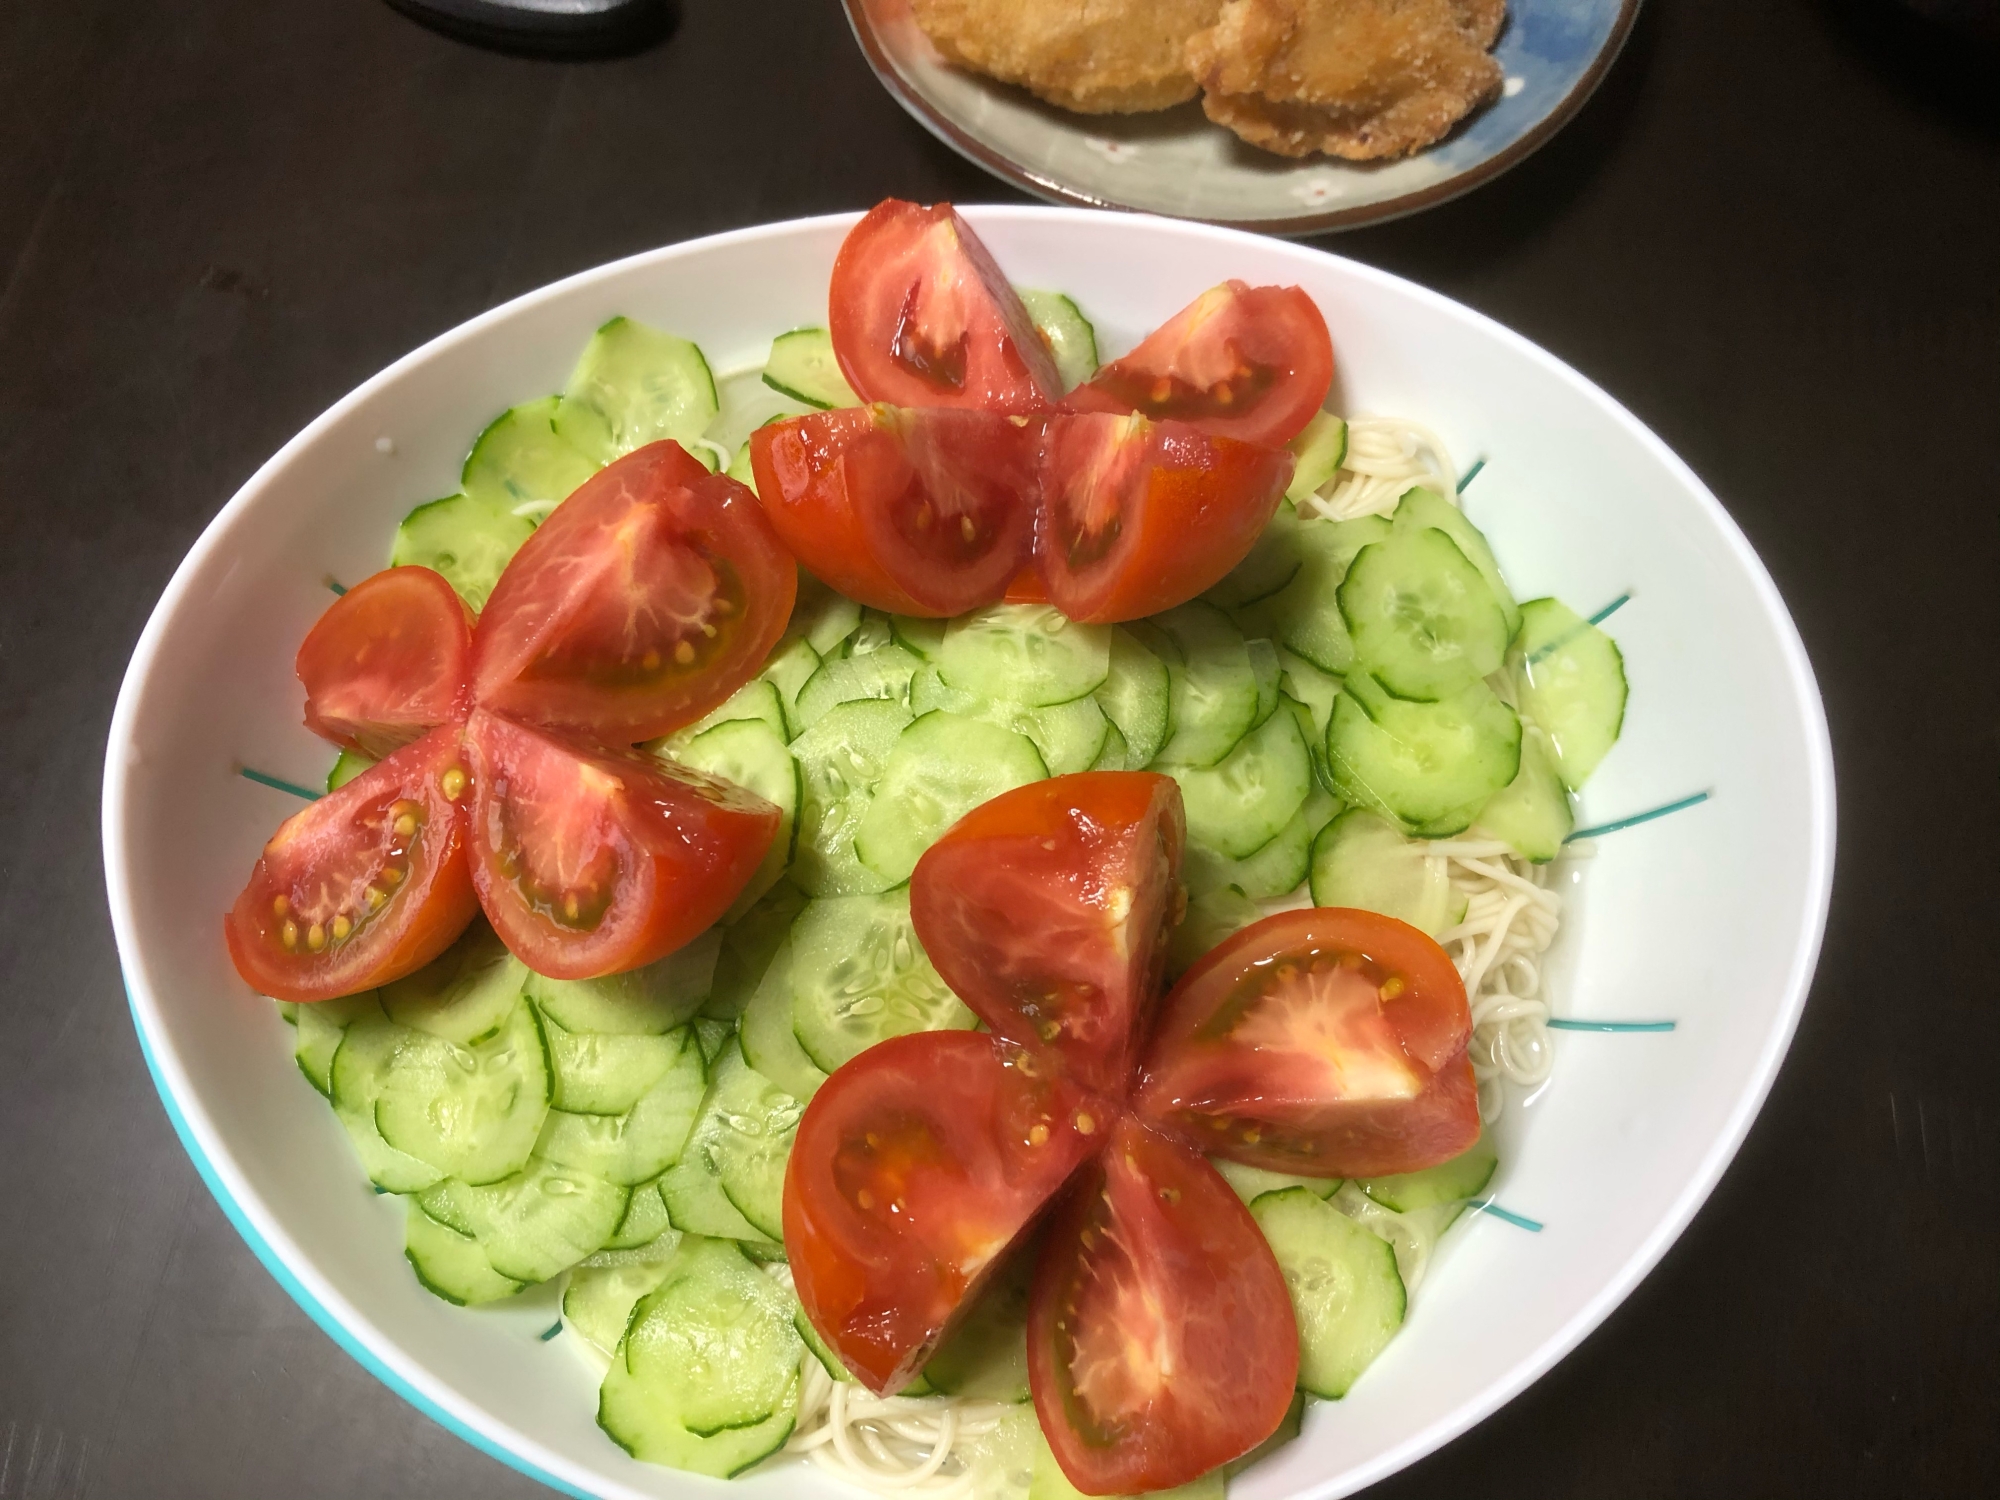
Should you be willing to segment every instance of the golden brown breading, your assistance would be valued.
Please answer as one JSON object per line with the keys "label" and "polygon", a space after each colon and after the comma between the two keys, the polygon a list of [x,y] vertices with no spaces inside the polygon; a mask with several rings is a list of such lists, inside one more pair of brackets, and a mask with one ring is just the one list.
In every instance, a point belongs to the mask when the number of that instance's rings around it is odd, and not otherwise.
{"label": "golden brown breading", "polygon": [[1187,64],[1204,89],[1205,114],[1252,144],[1291,157],[1323,152],[1355,161],[1403,156],[1438,141],[1471,110],[1499,94],[1503,71],[1485,49],[1505,18],[1504,0],[1227,0],[1214,27],[1189,38]]}
{"label": "golden brown breading", "polygon": [[1024,87],[1052,104],[1081,113],[1143,112],[1165,108],[1193,97],[1200,91],[1183,58],[1189,36],[1213,24],[1224,0],[909,0],[916,23],[951,63]]}

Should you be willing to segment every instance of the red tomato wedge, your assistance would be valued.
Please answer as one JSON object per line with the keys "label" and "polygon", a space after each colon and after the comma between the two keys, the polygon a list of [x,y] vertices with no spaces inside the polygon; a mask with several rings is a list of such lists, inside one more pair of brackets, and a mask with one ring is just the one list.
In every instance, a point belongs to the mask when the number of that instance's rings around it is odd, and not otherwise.
{"label": "red tomato wedge", "polygon": [[829,330],[835,355],[851,387],[862,399],[910,407],[967,407],[1019,415],[1054,407],[1064,391],[1052,357],[1016,293],[972,229],[948,203],[927,206],[891,199],[878,204],[850,231],[836,259],[829,286]]}
{"label": "red tomato wedge", "polygon": [[1317,306],[1299,287],[1252,287],[1233,279],[1207,291],[1148,336],[1134,351],[1102,367],[1090,381],[1071,393],[1066,404],[1069,410],[1120,413],[1138,412],[1153,418],[1185,421],[1211,434],[1275,446],[1291,441],[1322,406],[1332,383],[1333,357],[1329,333]]}
{"label": "red tomato wedge", "polygon": [[407,566],[383,570],[351,588],[320,617],[298,651],[294,670],[307,691],[305,726],[332,742],[380,759],[463,713],[469,677],[471,634],[469,613],[446,579],[428,568]]}
{"label": "red tomato wedge", "polygon": [[1201,959],[1168,997],[1144,1064],[1135,1106],[1143,1115],[1186,1130],[1206,1152],[1272,1170],[1318,1176],[1375,1176],[1420,1170],[1453,1158],[1476,1142],[1481,1125],[1467,1049],[1471,1026],[1464,985],[1444,950],[1419,930],[1392,918],[1354,909],[1320,908],[1281,913],[1242,929]]}
{"label": "red tomato wedge", "polygon": [[785,628],[796,589],[796,571],[752,491],[731,479],[710,474],[671,440],[642,447],[609,465],[577,489],[525,543],[500,577],[473,637],[475,694],[480,705],[524,720],[556,725],[627,743],[668,733],[716,707],[755,673]]}
{"label": "red tomato wedge", "polygon": [[849,1371],[876,1393],[892,1393],[907,1384],[975,1293],[1081,1161],[1101,1145],[1114,1111],[999,1038],[964,1031],[904,1035],[878,1044],[835,1071],[806,1107],[787,1166],[783,1204],[784,1240],[802,1308]]}
{"label": "red tomato wedge", "polygon": [[1291,477],[1294,460],[1286,451],[1206,434],[1184,423],[1133,416],[1075,415],[1050,419],[1043,452],[1043,517],[1037,540],[1037,564],[1050,601],[1072,620],[1106,624],[1138,618],[1179,605],[1217,582],[1244,558],[1269,521]]}
{"label": "red tomato wedge", "polygon": [[1089,1088],[1122,1094],[1130,1078],[1136,1044],[1159,985],[1179,892],[1176,881],[1186,829],[1179,788],[1169,777],[1143,772],[1086,772],[1024,785],[980,805],[951,828],[920,858],[911,881],[911,915],[920,941],[946,983],[993,1031],[1023,1045],[1060,1054],[1072,1076]]}
{"label": "red tomato wedge", "polygon": [[472,880],[489,919],[510,950],[539,973],[562,979],[592,978],[637,968],[673,952],[720,918],[759,867],[781,820],[777,807],[731,784],[630,750],[606,748],[479,710],[467,724],[466,741],[476,786],[470,842]]}
{"label": "red tomato wedge", "polygon": [[1291,1403],[1299,1357],[1296,1321],[1286,1283],[1249,1211],[1210,1165],[1184,1143],[1125,1116],[1099,1159],[1084,1171],[1052,1220],[1032,1288],[1028,1325],[1029,1381],[1041,1426],[1059,1466],[1078,1489],[1090,1494],[1133,1494],[1186,1484],[1255,1447],[1275,1430]]}
{"label": "red tomato wedge", "polygon": [[478,910],[465,850],[471,785],[457,727],[437,728],[284,822],[266,845],[246,887],[224,919],[225,940],[237,971],[251,987],[281,1000],[318,1001],[363,991],[409,974],[435,958],[463,931]]}
{"label": "red tomato wedge", "polygon": [[809,571],[857,601],[896,613],[948,617],[998,599],[1031,558],[1038,483],[1039,423],[985,412],[943,409],[908,410],[879,405],[810,414],[765,426],[752,435],[751,452],[760,496],[778,534]]}

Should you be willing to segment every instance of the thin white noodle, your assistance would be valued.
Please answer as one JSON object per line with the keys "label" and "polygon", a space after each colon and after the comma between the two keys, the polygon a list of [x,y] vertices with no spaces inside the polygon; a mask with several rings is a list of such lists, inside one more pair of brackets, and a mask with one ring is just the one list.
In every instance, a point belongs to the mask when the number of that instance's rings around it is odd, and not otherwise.
{"label": "thin white noodle", "polygon": [[1364,416],[1349,419],[1347,452],[1340,469],[1298,508],[1303,513],[1337,521],[1392,512],[1407,489],[1419,484],[1435,489],[1445,498],[1456,504],[1457,472],[1447,449],[1437,434],[1421,424],[1406,419]]}

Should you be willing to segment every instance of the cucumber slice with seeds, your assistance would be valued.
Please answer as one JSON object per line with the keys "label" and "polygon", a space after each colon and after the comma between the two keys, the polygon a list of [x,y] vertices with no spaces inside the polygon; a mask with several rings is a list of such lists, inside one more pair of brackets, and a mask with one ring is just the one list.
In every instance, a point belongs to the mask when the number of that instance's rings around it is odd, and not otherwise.
{"label": "cucumber slice with seeds", "polygon": [[1299,810],[1314,785],[1310,755],[1296,718],[1291,713],[1273,713],[1260,727],[1248,732],[1222,760],[1207,768],[1172,766],[1170,772],[1181,786],[1189,841],[1232,859],[1247,858],[1276,837]]}
{"label": "cucumber slice with seeds", "polygon": [[1291,503],[1281,502],[1242,562],[1204,594],[1204,598],[1226,610],[1236,610],[1274,596],[1293,581],[1303,564],[1306,551],[1300,540],[1300,529],[1305,524]]}
{"label": "cucumber slice with seeds", "polygon": [[838,704],[792,742],[791,751],[801,766],[802,795],[792,881],[809,895],[824,896],[873,892],[887,889],[895,881],[863,863],[855,849],[855,837],[869,811],[872,794],[911,719],[903,705],[874,699]]}
{"label": "cucumber slice with seeds", "polygon": [[1329,673],[1344,673],[1354,660],[1353,644],[1339,610],[1338,592],[1354,556],[1365,546],[1391,535],[1390,522],[1378,516],[1345,521],[1301,520],[1296,538],[1302,562],[1294,578],[1279,592],[1235,612],[1238,623],[1248,636],[1265,636]]}
{"label": "cucumber slice with seeds", "polygon": [[1435,1167],[1412,1173],[1356,1180],[1358,1186],[1369,1198],[1395,1212],[1405,1213],[1473,1200],[1486,1190],[1498,1166],[1498,1154],[1489,1137],[1485,1133],[1469,1150]]}
{"label": "cucumber slice with seeds", "polygon": [[911,679],[910,706],[919,717],[935,708],[998,725],[1024,735],[1035,745],[1050,776],[1063,775],[1091,768],[1100,755],[1112,726],[1094,698],[1088,696],[1065,703],[1031,709],[1009,701],[984,698],[946,684],[935,667],[925,666]]}
{"label": "cucumber slice with seeds", "polygon": [[809,1100],[829,1075],[815,1064],[799,1042],[793,1024],[793,966],[789,938],[777,950],[744,1013],[739,1040],[745,1062],[795,1099]]}
{"label": "cucumber slice with seeds", "polygon": [[484,920],[477,920],[451,947],[425,967],[383,987],[379,993],[383,1010],[392,1021],[460,1046],[472,1046],[495,1035],[514,1014],[529,975],[528,967],[509,952],[499,937]]}
{"label": "cucumber slice with seeds", "polygon": [[554,419],[560,398],[552,396],[511,408],[491,423],[476,440],[464,464],[460,480],[462,493],[499,513],[521,517],[537,525],[601,466],[571,445],[555,432]]}
{"label": "cucumber slice with seeds", "polygon": [[398,527],[390,555],[391,566],[425,566],[442,575],[474,612],[483,609],[503,569],[535,529],[535,521],[463,494],[457,494],[418,506],[409,513]]}
{"label": "cucumber slice with seeds", "polygon": [[1295,470],[1286,492],[1288,500],[1295,504],[1311,497],[1335,475],[1345,460],[1348,443],[1347,425],[1343,419],[1328,412],[1320,412],[1311,419],[1306,426],[1288,445],[1295,457]]}
{"label": "cucumber slice with seeds", "polygon": [[707,731],[723,724],[757,719],[767,724],[783,741],[790,738],[786,717],[786,698],[773,680],[760,676],[743,685],[721,705],[693,724],[647,743],[645,749],[654,754],[678,758],[680,750]]}
{"label": "cucumber slice with seeds", "polygon": [[1134,633],[1166,661],[1170,680],[1172,733],[1155,759],[1163,763],[1196,767],[1214,766],[1248,733],[1255,722],[1258,704],[1258,684],[1243,635],[1222,611],[1202,601],[1192,601],[1149,621],[1169,645],[1161,651],[1150,631]]}
{"label": "cucumber slice with seeds", "polygon": [[717,725],[683,746],[677,758],[684,764],[739,785],[779,807],[782,818],[762,863],[725,915],[725,922],[745,914],[783,875],[793,859],[797,815],[801,799],[801,779],[796,761],[787,748],[782,734],[763,719],[745,719]]}
{"label": "cucumber slice with seeds", "polygon": [[752,1243],[773,1257],[782,1259],[782,1245],[769,1239],[743,1216],[723,1190],[716,1154],[717,1143],[727,1127],[717,1102],[737,1075],[750,1071],[739,1051],[727,1048],[716,1061],[697,1119],[679,1159],[661,1178],[660,1192],[674,1227],[688,1234],[712,1236]]}
{"label": "cucumber slice with seeds", "polygon": [[1132,631],[1122,626],[1113,628],[1106,679],[1092,695],[1125,742],[1127,768],[1139,770],[1157,758],[1171,730],[1171,692],[1168,664]]}
{"label": "cucumber slice with seeds", "polygon": [[1115,724],[1107,724],[1105,736],[1096,759],[1087,769],[1121,771],[1141,768],[1132,763],[1127,741]]}
{"label": "cucumber slice with seeds", "polygon": [[1404,1320],[1408,1298],[1390,1245],[1308,1190],[1291,1188],[1258,1197],[1250,1210],[1267,1238],[1292,1297],[1300,1335],[1299,1386],[1309,1393],[1331,1400],[1344,1396],[1364,1369],[1388,1343]]}
{"label": "cucumber slice with seeds", "polygon": [[722,1125],[711,1149],[724,1194],[751,1225],[774,1242],[783,1240],[782,1207],[785,1168],[805,1105],[752,1068],[733,1070],[716,1095],[715,1108]]}
{"label": "cucumber slice with seeds", "polygon": [[1549,736],[1559,774],[1570,789],[1578,791],[1620,735],[1628,690],[1621,652],[1608,636],[1554,599],[1540,599],[1524,604],[1515,673],[1521,710]]}
{"label": "cucumber slice with seeds", "polygon": [[801,637],[782,645],[767,661],[760,676],[778,691],[784,720],[783,732],[788,739],[797,737],[804,727],[798,719],[796,704],[798,693],[819,669],[821,657],[808,641]]}
{"label": "cucumber slice with seeds", "polygon": [[356,995],[297,1006],[294,1015],[294,1053],[300,1070],[315,1090],[330,1099],[332,1093],[331,1070],[335,1055],[348,1027],[365,1016],[382,1017],[377,991],[369,991]]}
{"label": "cucumber slice with seeds", "polygon": [[1449,883],[1444,861],[1427,859],[1422,843],[1406,838],[1395,824],[1364,808],[1354,808],[1340,815],[1316,838],[1311,855],[1311,892],[1315,906],[1356,908],[1394,917],[1434,937],[1461,919],[1466,905]]}
{"label": "cucumber slice with seeds", "polygon": [[1093,328],[1072,299],[1062,293],[1016,288],[1017,294],[1053,356],[1066,393],[1090,379],[1098,367],[1098,355]]}
{"label": "cucumber slice with seeds", "polygon": [[1009,729],[939,710],[924,715],[903,730],[854,838],[854,850],[863,863],[893,883],[907,880],[924,851],[955,822],[973,808],[1014,787],[1044,778],[1048,771],[1030,739]]}
{"label": "cucumber slice with seeds", "polygon": [[1258,699],[1253,728],[1262,725],[1278,708],[1282,670],[1276,648],[1267,638],[1246,639],[1246,650],[1257,686]]}
{"label": "cucumber slice with seeds", "polygon": [[1211,1156],[1210,1163],[1246,1204],[1252,1203],[1263,1194],[1299,1187],[1320,1199],[1330,1198],[1340,1185],[1341,1178],[1310,1178],[1276,1172]]}
{"label": "cucumber slice with seeds", "polygon": [[620,1116],[630,1109],[681,1059],[686,1038],[678,1032],[662,1036],[569,1032],[545,1018],[544,1028],[553,1074],[551,1108],[567,1113],[606,1116]]}
{"label": "cucumber slice with seeds", "polygon": [[396,1052],[412,1032],[389,1021],[378,1009],[372,1014],[364,1014],[346,1027],[329,1066],[329,1098],[372,1184],[382,1192],[417,1193],[435,1186],[444,1176],[437,1168],[386,1144],[376,1123],[376,1107],[381,1085]]}
{"label": "cucumber slice with seeds", "polygon": [[893,1036],[928,1030],[971,1029],[977,1021],[945,984],[925,954],[911,921],[908,889],[904,887],[878,895],[816,900],[799,918],[792,931],[793,1023],[800,1043],[817,1068],[828,1073],[876,1043]]}
{"label": "cucumber slice with seeds", "polygon": [[615,317],[597,329],[572,372],[553,419],[555,433],[588,458],[602,465],[657,440],[672,439],[687,447],[704,432],[719,410],[713,377],[700,350],[691,342],[624,317]]}
{"label": "cucumber slice with seeds", "polygon": [[420,1205],[431,1217],[476,1239],[497,1273],[526,1284],[548,1280],[598,1249],[615,1232],[629,1201],[628,1190],[590,1175],[565,1169],[536,1156],[519,1172],[490,1185],[472,1186],[451,1178],[422,1194]]}
{"label": "cucumber slice with seeds", "polygon": [[550,1078],[546,1051],[535,1010],[517,995],[504,1021],[483,1040],[464,1046],[430,1034],[409,1029],[391,1054],[376,1086],[375,1121],[381,1136],[390,1147],[424,1162],[444,1174],[477,1185],[495,1182],[520,1170],[529,1159],[548,1113]]}
{"label": "cucumber slice with seeds", "polygon": [[897,615],[891,617],[891,632],[897,643],[929,663],[935,664],[941,657],[947,621],[940,619],[918,618]]}
{"label": "cucumber slice with seeds", "polygon": [[660,1181],[656,1179],[633,1186],[625,1211],[613,1233],[585,1263],[625,1264],[616,1258],[660,1244],[668,1247],[678,1236],[671,1226],[660,1191]]}
{"label": "cucumber slice with seeds", "polygon": [[624,1114],[612,1115],[551,1111],[534,1150],[548,1161],[628,1187],[658,1178],[680,1159],[703,1103],[705,1088],[705,1066],[690,1030],[678,1033],[679,1046],[669,1066]]}
{"label": "cucumber slice with seeds", "polygon": [[563,1323],[608,1357],[612,1356],[623,1338],[636,1305],[667,1278],[681,1238],[671,1234],[649,1248],[645,1257],[614,1265],[581,1266],[571,1272],[562,1301]]}
{"label": "cucumber slice with seeds", "polygon": [[1408,831],[1436,838],[1465,829],[1493,794],[1512,781],[1519,769],[1520,721],[1482,680],[1434,704],[1394,699],[1365,673],[1351,673],[1335,706],[1328,733],[1328,755],[1338,793],[1347,801],[1376,809],[1400,821]]}
{"label": "cucumber slice with seeds", "polygon": [[407,1200],[405,1254],[420,1284],[434,1295],[458,1306],[474,1306],[501,1300],[519,1293],[525,1284],[497,1273],[477,1240],[431,1218],[414,1199]]}
{"label": "cucumber slice with seeds", "polygon": [[1364,547],[1355,557],[1336,596],[1358,660],[1389,692],[1406,699],[1437,701],[1499,668],[1511,633],[1500,604],[1478,570],[1443,530],[1397,530],[1389,539]]}
{"label": "cucumber slice with seeds", "polygon": [[1269,841],[1247,857],[1235,861],[1191,841],[1184,853],[1182,877],[1193,897],[1232,887],[1253,901],[1276,899],[1294,892],[1308,877],[1311,850],[1316,836],[1341,808],[1339,802],[1322,788],[1314,784],[1290,821]]}
{"label": "cucumber slice with seeds", "polygon": [[923,664],[921,658],[899,646],[890,645],[855,656],[827,658],[797,692],[796,719],[802,731],[811,727],[829,710],[844,702],[879,700],[908,705],[912,677]]}
{"label": "cucumber slice with seeds", "polygon": [[525,993],[545,1015],[570,1032],[662,1036],[685,1024],[702,1006],[709,994],[722,941],[721,929],[711,928],[668,956],[640,969],[589,980],[557,980],[530,972],[525,979]]}
{"label": "cucumber slice with seeds", "polygon": [[835,357],[829,332],[823,328],[800,328],[774,338],[761,378],[768,387],[808,406],[821,409],[861,405],[860,399],[849,385]]}
{"label": "cucumber slice with seeds", "polygon": [[1112,627],[1073,623],[1051,606],[1002,603],[958,617],[947,625],[938,663],[947,684],[988,698],[1007,699],[1032,707],[1066,702],[1093,692],[1108,677]]}
{"label": "cucumber slice with seeds", "polygon": [[1419,487],[1403,494],[1391,520],[1397,533],[1432,528],[1443,531],[1479,571],[1504,613],[1506,637],[1510,640],[1519,632],[1523,615],[1505,581],[1490,546],[1483,534],[1465,515],[1460,508],[1434,490]]}

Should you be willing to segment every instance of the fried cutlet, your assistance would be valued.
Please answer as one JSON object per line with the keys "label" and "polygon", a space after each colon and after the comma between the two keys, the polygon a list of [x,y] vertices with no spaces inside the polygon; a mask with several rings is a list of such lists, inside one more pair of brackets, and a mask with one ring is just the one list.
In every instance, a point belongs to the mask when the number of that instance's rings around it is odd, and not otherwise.
{"label": "fried cutlet", "polygon": [[1141,112],[1162,109],[1194,97],[1200,91],[1183,57],[1191,35],[1213,24],[1224,0],[909,0],[915,21],[947,60],[968,69],[1023,86],[1049,103],[1080,113]]}

